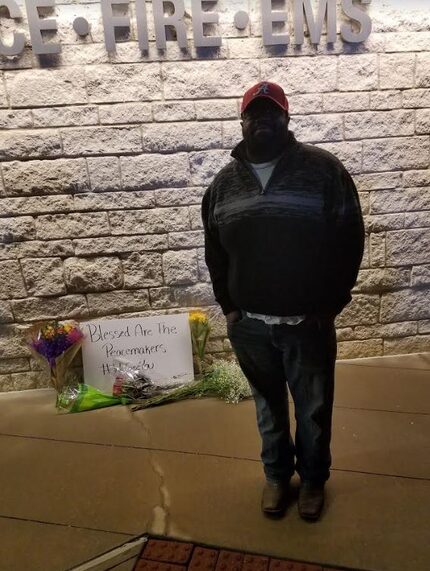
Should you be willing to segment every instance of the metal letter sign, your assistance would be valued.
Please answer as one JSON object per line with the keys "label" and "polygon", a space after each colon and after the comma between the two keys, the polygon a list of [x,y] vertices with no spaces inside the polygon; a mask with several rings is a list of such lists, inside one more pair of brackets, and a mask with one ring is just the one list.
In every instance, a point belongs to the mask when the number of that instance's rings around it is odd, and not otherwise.
{"label": "metal letter sign", "polygon": [[[272,0],[255,0],[261,7],[262,39],[263,45],[288,45],[291,39],[287,33],[274,33],[274,23],[287,24],[289,15],[287,8],[290,3],[295,45],[303,45],[305,24],[309,32],[311,44],[320,44],[325,22],[327,44],[335,42],[337,35],[337,0],[319,0],[318,9],[314,11],[311,0],[285,0],[285,10],[273,10]],[[135,0],[135,20],[132,21],[129,15],[114,15],[113,6],[118,5],[124,6],[130,15],[129,9],[130,0],[100,0],[100,4],[106,51],[115,53],[116,47],[115,28],[129,28],[132,32],[132,26],[136,26],[139,49],[144,52],[149,50],[147,8],[148,1],[144,0]],[[165,14],[165,0],[152,0],[152,11],[154,26],[156,47],[160,50],[165,50],[167,45],[166,34],[166,27],[174,28],[177,42],[180,48],[185,50],[190,48],[187,37],[186,13],[184,0],[170,0],[169,4],[173,7],[173,12]],[[33,52],[37,55],[60,53],[61,44],[43,40],[42,31],[57,31],[57,23],[55,18],[39,17],[38,8],[48,8],[55,9],[55,0],[24,0]],[[371,18],[359,5],[369,4],[372,0],[341,0],[341,9],[350,22],[345,22],[340,25],[340,35],[343,42],[356,43],[365,41],[370,35],[372,28]],[[219,14],[215,11],[207,11],[202,8],[203,0],[191,0],[191,16],[193,41],[196,48],[221,46],[223,38],[206,32],[205,25],[216,26],[219,22]],[[0,56],[17,56],[23,52],[25,45],[25,35],[21,32],[12,32],[12,42],[4,40],[0,27]],[[0,8],[6,7],[9,19],[22,19],[22,12],[16,0],[0,0]],[[70,24],[79,36],[89,35],[90,25],[84,17],[78,17]],[[245,29],[249,22],[249,14],[242,10],[232,15],[232,23],[239,29]],[[216,5],[217,0],[212,0],[211,4]]]}

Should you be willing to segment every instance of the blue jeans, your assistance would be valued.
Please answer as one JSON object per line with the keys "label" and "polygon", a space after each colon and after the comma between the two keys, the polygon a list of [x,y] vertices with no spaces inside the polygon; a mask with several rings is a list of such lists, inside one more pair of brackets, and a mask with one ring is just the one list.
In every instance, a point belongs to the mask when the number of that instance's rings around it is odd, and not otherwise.
{"label": "blue jeans", "polygon": [[[331,462],[330,446],[334,387],[334,372],[337,348],[334,318],[309,318],[297,325],[279,324],[270,326],[261,320],[248,317],[243,310],[241,318],[227,326],[228,336],[241,368],[249,383],[255,402],[258,428],[262,441],[261,459],[267,481],[290,480],[296,469],[302,481],[321,484],[329,479]],[[290,433],[287,383],[294,403],[296,423],[295,444]]]}

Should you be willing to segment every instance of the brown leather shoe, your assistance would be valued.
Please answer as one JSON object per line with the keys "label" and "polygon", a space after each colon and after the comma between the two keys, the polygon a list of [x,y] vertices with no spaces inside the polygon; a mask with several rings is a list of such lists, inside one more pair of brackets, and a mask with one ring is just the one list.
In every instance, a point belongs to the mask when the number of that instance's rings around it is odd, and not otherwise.
{"label": "brown leather shoe", "polygon": [[286,509],[289,497],[289,481],[285,482],[274,483],[266,481],[263,491],[261,505],[263,513],[268,516],[282,516]]}
{"label": "brown leather shoe", "polygon": [[315,484],[308,482],[302,482],[299,492],[298,505],[299,514],[302,519],[310,521],[316,521],[320,516],[324,503],[324,484]]}

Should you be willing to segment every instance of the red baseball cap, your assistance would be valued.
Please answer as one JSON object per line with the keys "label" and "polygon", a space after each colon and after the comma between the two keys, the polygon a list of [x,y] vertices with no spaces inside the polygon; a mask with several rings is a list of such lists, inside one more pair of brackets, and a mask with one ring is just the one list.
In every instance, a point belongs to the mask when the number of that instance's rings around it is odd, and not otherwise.
{"label": "red baseball cap", "polygon": [[289,106],[287,98],[282,87],[275,83],[264,81],[258,83],[246,91],[243,97],[241,107],[241,113],[243,113],[250,103],[256,99],[262,97],[269,98],[285,111],[288,111]]}

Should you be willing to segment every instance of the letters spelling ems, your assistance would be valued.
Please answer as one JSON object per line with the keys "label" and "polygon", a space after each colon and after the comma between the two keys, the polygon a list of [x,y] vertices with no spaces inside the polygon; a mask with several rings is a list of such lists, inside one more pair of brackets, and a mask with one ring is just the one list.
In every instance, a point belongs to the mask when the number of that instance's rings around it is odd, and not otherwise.
{"label": "letters spelling ems", "polygon": [[[312,7],[312,0],[290,0],[292,9],[295,46],[303,44],[305,21],[309,31],[310,41],[314,44],[320,43],[323,26],[325,21],[328,44],[336,41],[337,25],[336,0],[319,0],[316,16]],[[174,9],[173,14],[166,15],[164,11],[163,0],[152,0],[152,10],[157,48],[162,50],[166,48],[166,29],[169,25],[175,29],[177,41],[180,48],[184,49],[188,48],[184,0],[169,0]],[[55,0],[25,0],[25,4],[33,53],[39,55],[61,53],[61,44],[52,42],[44,43],[41,31],[57,31],[57,23],[55,18],[40,18],[38,8],[55,8]],[[364,42],[370,34],[372,26],[369,15],[350,0],[341,0],[342,13],[351,20],[340,25],[340,33],[342,40],[351,43]],[[219,24],[219,13],[204,11],[202,7],[203,0],[191,0],[192,30],[195,47],[219,47],[223,40],[218,36],[204,34],[204,25]],[[123,5],[128,7],[129,0],[101,0],[101,8],[106,51],[115,52],[115,28],[131,28],[130,15],[114,15],[113,5]],[[273,34],[273,23],[286,23],[288,19],[288,10],[272,11],[272,0],[261,0],[262,35],[264,45],[287,45],[291,42],[288,33]],[[135,10],[138,42],[140,51],[149,51],[147,8],[145,0],[135,0]],[[0,31],[0,56],[15,56],[21,54],[25,46],[25,35],[21,32],[13,32],[6,43]],[[16,0],[0,0],[0,8],[6,7],[11,19],[22,19],[22,12]],[[359,4],[369,4],[371,0],[359,0]],[[241,12],[242,16],[248,17],[246,13]]]}

